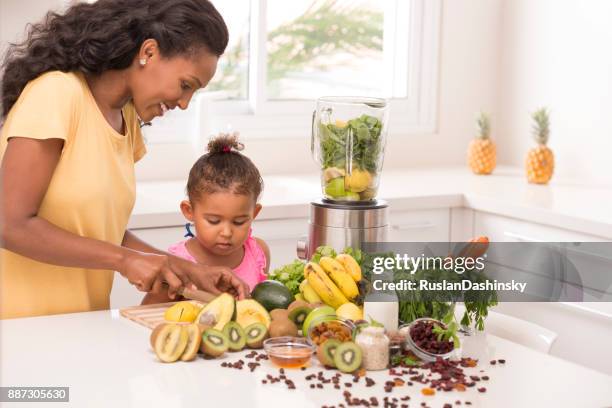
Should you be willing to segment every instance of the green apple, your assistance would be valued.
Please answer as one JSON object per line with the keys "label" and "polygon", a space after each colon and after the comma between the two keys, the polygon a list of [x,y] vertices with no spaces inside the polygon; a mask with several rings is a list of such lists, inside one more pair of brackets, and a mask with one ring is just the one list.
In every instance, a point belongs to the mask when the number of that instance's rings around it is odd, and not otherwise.
{"label": "green apple", "polygon": [[332,179],[326,184],[325,189],[325,194],[333,198],[338,198],[344,196],[346,193],[344,186],[344,177],[339,177]]}
{"label": "green apple", "polygon": [[335,309],[330,306],[321,306],[312,310],[307,316],[303,323],[302,332],[304,336],[308,336],[308,330],[312,322],[317,319],[324,316],[328,316],[332,319],[336,317]]}

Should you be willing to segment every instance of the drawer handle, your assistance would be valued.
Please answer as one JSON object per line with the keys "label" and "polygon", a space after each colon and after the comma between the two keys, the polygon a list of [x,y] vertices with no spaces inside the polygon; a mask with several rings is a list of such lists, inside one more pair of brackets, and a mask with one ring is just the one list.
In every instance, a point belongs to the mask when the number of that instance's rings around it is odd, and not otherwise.
{"label": "drawer handle", "polygon": [[516,239],[516,240],[524,242],[541,242],[543,241],[533,238],[524,235],[513,233],[514,232],[505,231],[504,234],[505,237],[510,238]]}
{"label": "drawer handle", "polygon": [[404,230],[421,229],[432,228],[436,226],[436,224],[431,222],[423,222],[419,223],[406,224],[396,225],[392,225],[392,229],[398,231]]}

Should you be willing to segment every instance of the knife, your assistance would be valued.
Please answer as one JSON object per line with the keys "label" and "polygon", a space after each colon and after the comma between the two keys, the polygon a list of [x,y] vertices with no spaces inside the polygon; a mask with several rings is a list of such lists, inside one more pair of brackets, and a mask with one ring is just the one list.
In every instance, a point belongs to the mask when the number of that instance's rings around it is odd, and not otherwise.
{"label": "knife", "polygon": [[209,292],[201,290],[187,288],[182,286],[177,293],[188,299],[193,300],[199,301],[204,303],[208,303],[217,297],[217,296]]}

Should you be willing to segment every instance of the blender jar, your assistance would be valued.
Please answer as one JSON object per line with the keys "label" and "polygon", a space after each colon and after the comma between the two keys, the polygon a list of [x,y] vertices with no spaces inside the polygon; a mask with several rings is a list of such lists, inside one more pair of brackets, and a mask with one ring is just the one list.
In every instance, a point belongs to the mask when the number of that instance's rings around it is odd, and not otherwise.
{"label": "blender jar", "polygon": [[337,202],[359,202],[375,200],[378,189],[380,172],[382,168],[388,121],[388,104],[385,99],[365,97],[322,97],[317,100],[316,109],[313,113],[311,147],[314,159],[321,165],[321,180],[323,195],[326,199]]}

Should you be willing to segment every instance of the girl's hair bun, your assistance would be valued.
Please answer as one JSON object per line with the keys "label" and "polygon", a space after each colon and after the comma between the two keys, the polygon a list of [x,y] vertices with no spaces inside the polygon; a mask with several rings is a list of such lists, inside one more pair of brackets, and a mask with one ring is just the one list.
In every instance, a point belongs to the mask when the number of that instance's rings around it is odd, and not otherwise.
{"label": "girl's hair bun", "polygon": [[207,145],[207,149],[210,154],[229,153],[233,151],[238,152],[244,150],[244,144],[239,141],[239,132],[234,132],[230,134],[228,133],[221,133],[211,139]]}

